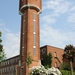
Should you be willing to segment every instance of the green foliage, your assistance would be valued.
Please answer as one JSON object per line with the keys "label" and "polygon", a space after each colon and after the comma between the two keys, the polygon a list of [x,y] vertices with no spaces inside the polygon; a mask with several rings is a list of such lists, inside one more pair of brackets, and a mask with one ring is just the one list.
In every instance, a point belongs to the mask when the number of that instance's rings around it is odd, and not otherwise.
{"label": "green foliage", "polygon": [[[60,70],[62,74],[63,75],[71,75],[71,72],[66,70]],[[73,72],[73,75],[75,75],[75,72]]]}
{"label": "green foliage", "polygon": [[47,69],[51,66],[47,64],[48,65],[44,65],[45,69]]}
{"label": "green foliage", "polygon": [[2,43],[2,39],[1,38],[2,34],[0,30],[0,64],[1,66],[2,61],[5,60],[6,57],[4,56],[6,56],[4,52],[3,45],[1,43]]}
{"label": "green foliage", "polygon": [[66,45],[66,47],[64,49],[65,52],[63,56],[64,58],[71,59],[75,56],[75,47],[73,45],[69,44],[70,45]]}
{"label": "green foliage", "polygon": [[61,66],[61,70],[66,70],[70,71],[70,68],[68,64],[66,63],[62,63]]}
{"label": "green foliage", "polygon": [[42,64],[46,69],[51,67],[52,61],[52,54],[50,52],[47,56],[46,54],[41,61]]}
{"label": "green foliage", "polygon": [[68,59],[70,63],[71,75],[73,75],[73,64],[72,66],[73,62],[73,58],[75,55],[75,47],[73,45],[69,44],[70,45],[66,45],[66,47],[64,49],[65,53],[63,54],[63,58],[64,58]]}
{"label": "green foliage", "polygon": [[2,32],[0,30],[0,38],[2,36]]}
{"label": "green foliage", "polygon": [[33,60],[30,55],[30,52],[27,53],[26,63],[28,67],[29,67],[29,66],[32,62]]}

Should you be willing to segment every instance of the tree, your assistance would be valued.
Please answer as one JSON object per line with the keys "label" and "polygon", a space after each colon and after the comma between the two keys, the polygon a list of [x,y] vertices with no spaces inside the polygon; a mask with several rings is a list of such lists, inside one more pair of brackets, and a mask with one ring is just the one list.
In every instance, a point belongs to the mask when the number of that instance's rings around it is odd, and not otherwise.
{"label": "tree", "polygon": [[62,63],[61,64],[60,69],[63,70],[71,71],[70,70],[69,64],[68,64],[64,62]]}
{"label": "tree", "polygon": [[73,45],[69,44],[70,45],[66,45],[66,47],[64,49],[65,53],[63,54],[63,58],[64,58],[68,59],[70,63],[71,75],[73,75],[73,67],[72,62],[73,64],[73,58],[75,55],[75,47]]}
{"label": "tree", "polygon": [[0,30],[0,66],[3,60],[5,60],[6,56],[5,58],[4,48],[3,50],[2,39],[1,38],[2,34]]}
{"label": "tree", "polygon": [[27,53],[26,63],[28,67],[28,69],[33,60],[31,56],[30,57],[30,52]]}
{"label": "tree", "polygon": [[41,61],[41,63],[46,69],[51,67],[52,61],[52,54],[50,52],[49,54],[44,56]]}

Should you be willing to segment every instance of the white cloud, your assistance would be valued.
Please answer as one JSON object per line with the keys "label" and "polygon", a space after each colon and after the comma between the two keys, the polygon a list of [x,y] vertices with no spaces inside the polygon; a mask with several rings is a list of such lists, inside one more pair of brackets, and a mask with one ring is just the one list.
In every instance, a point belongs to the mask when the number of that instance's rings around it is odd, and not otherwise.
{"label": "white cloud", "polygon": [[53,10],[53,13],[56,13],[61,14],[67,12],[69,7],[71,4],[72,3],[62,0],[49,0],[45,2],[43,8],[43,10],[48,9],[52,10],[51,9]]}
{"label": "white cloud", "polygon": [[75,13],[74,13],[70,14],[70,16],[68,18],[68,22],[75,23]]}
{"label": "white cloud", "polygon": [[19,33],[13,33],[9,31],[5,31],[4,34],[3,38],[4,36],[3,45],[6,55],[7,58],[10,57],[18,55],[20,51],[19,52],[20,48],[20,44],[19,46],[20,42],[19,37]]}
{"label": "white cloud", "polygon": [[2,33],[2,42],[5,53],[7,58],[8,58],[18,55],[20,51],[20,44],[19,46],[20,42],[20,34],[18,33],[12,33],[10,30],[6,28],[4,23],[0,21],[0,29]]}
{"label": "white cloud", "polygon": [[75,25],[74,25],[75,23],[75,5],[73,6],[72,6],[69,12],[68,21],[70,23],[74,23],[74,24],[71,25],[73,25],[75,26]]}
{"label": "white cloud", "polygon": [[71,12],[75,12],[75,6],[73,6],[70,10]]}
{"label": "white cloud", "polygon": [[55,9],[55,7],[60,3],[58,1],[50,0],[47,1],[43,4],[47,5],[42,8],[44,9]]}
{"label": "white cloud", "polygon": [[62,14],[68,11],[69,3],[67,2],[62,2],[64,3],[60,3],[55,9],[54,12],[57,13]]}
{"label": "white cloud", "polygon": [[[67,1],[63,0],[48,0],[43,2],[44,3],[43,6],[43,12],[45,12],[43,16],[41,18],[42,23],[41,24],[41,45],[46,45],[47,44],[59,47],[63,47],[62,48],[67,44],[74,44],[75,46],[75,35],[74,37],[75,33],[73,30],[70,29],[74,29],[69,27],[71,27],[69,23],[71,23],[73,25],[75,25],[75,24],[72,23],[75,23],[75,6],[74,6],[72,1],[65,0]],[[61,28],[57,26],[60,26],[63,25],[61,29],[61,30],[58,28]],[[67,21],[66,17],[67,19],[68,17],[68,23]],[[63,27],[63,26],[67,26],[67,27]],[[63,20],[63,24],[62,23]],[[56,27],[57,29],[55,29]],[[62,29],[64,28],[64,30]]]}
{"label": "white cloud", "polygon": [[71,43],[75,44],[74,42],[75,42],[74,38],[75,38],[74,34],[75,36],[75,33],[73,32],[67,32],[59,30],[54,29],[48,25],[43,25],[43,28],[41,28],[41,45],[46,45],[46,44],[55,46],[65,48],[63,47],[67,44],[73,44]]}
{"label": "white cloud", "polygon": [[42,22],[48,24],[52,24],[56,22],[56,20],[55,19],[50,16],[52,15],[46,15],[42,17],[41,20]]}

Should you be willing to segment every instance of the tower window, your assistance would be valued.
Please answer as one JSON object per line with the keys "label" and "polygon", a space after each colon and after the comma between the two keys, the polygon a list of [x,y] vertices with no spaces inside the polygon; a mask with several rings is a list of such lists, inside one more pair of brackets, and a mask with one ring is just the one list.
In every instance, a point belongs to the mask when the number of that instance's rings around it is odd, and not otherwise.
{"label": "tower window", "polygon": [[34,48],[34,57],[36,54],[36,48]]}
{"label": "tower window", "polygon": [[24,36],[23,34],[22,45],[22,56],[24,56]]}
{"label": "tower window", "polygon": [[22,56],[24,56],[24,47],[22,47]]}
{"label": "tower window", "polygon": [[36,45],[36,34],[34,34],[34,41],[33,42],[35,47]]}
{"label": "tower window", "polygon": [[34,12],[33,16],[34,14],[34,20],[36,20],[36,14]]}
{"label": "tower window", "polygon": [[25,39],[24,38],[25,34],[24,36],[25,26],[25,14],[23,14],[23,26],[22,30],[23,28],[22,33],[22,56],[24,56],[24,45]]}
{"label": "tower window", "polygon": [[24,36],[23,34],[22,41],[22,47],[24,47]]}
{"label": "tower window", "polygon": [[36,55],[36,13],[33,13],[33,37],[34,35],[33,42],[33,54]]}
{"label": "tower window", "polygon": [[34,26],[34,32],[36,32],[36,14],[34,12],[33,16],[33,20]]}

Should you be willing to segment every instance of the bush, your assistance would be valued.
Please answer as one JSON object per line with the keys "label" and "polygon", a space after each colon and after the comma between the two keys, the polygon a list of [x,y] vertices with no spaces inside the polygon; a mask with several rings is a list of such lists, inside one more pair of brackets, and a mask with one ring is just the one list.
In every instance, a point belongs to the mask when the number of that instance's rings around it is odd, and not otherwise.
{"label": "bush", "polygon": [[43,65],[38,65],[40,66],[34,66],[31,68],[29,69],[31,70],[30,75],[62,75],[60,71],[58,70],[60,69],[58,69],[54,67],[53,67],[46,69],[45,68]]}
{"label": "bush", "polygon": [[51,67],[52,61],[52,54],[50,52],[47,56],[46,54],[41,61],[41,63],[46,69]]}
{"label": "bush", "polygon": [[70,71],[70,68],[68,64],[66,63],[62,63],[60,69],[62,70],[66,70]]}
{"label": "bush", "polygon": [[[71,72],[66,70],[60,70],[62,74],[63,75],[71,75]],[[74,74],[75,75],[75,71]]]}

